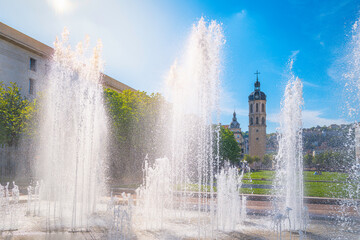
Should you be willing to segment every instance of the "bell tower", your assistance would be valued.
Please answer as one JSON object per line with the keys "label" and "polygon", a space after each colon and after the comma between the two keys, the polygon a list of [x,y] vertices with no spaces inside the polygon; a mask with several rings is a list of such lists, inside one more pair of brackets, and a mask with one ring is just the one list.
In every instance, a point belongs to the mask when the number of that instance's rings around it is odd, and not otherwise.
{"label": "bell tower", "polygon": [[253,156],[257,156],[263,159],[266,151],[266,96],[264,92],[260,91],[260,83],[258,79],[260,72],[256,71],[256,81],[254,85],[255,86],[254,91],[250,94],[248,98],[249,108],[249,155]]}

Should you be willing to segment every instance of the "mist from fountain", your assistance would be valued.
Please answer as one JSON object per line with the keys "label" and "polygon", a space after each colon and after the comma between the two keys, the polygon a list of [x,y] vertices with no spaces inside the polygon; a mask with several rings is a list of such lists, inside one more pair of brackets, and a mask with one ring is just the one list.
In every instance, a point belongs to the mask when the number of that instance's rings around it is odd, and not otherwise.
{"label": "mist from fountain", "polygon": [[[221,49],[224,42],[221,25],[214,21],[207,23],[202,17],[197,24],[193,26],[183,57],[172,66],[166,84],[165,95],[172,104],[171,132],[169,134],[169,147],[171,151],[169,158],[158,159],[152,168],[146,162],[144,184],[138,191],[142,205],[139,211],[147,212],[145,220],[148,227],[162,228],[165,220],[164,215],[188,221],[193,218],[186,214],[190,209],[192,213],[197,213],[197,238],[212,237],[215,229],[233,229],[240,220],[241,199],[239,197],[239,177],[236,168],[220,171],[219,146],[219,104],[221,57]],[[232,212],[234,222],[229,223],[227,212],[230,208]],[[218,197],[216,201],[215,182],[217,176]],[[227,205],[231,202],[231,208]]]}
{"label": "mist from fountain", "polygon": [[102,62],[100,56],[101,42],[94,48],[92,57],[87,57],[88,41],[78,44],[74,52],[68,43],[69,33],[64,29],[61,40],[56,39],[53,56],[49,63],[49,69],[46,78],[46,87],[40,103],[42,108],[40,123],[37,166],[37,178],[44,180],[39,194],[41,199],[41,215],[46,216],[47,230],[69,228],[73,231],[89,228],[90,215],[96,211],[99,198],[106,189],[105,165],[106,161],[107,135],[107,116],[104,108],[103,91],[101,84],[101,79]]}
{"label": "mist from fountain", "polygon": [[225,231],[232,231],[236,230],[236,226],[241,223],[246,219],[246,196],[240,196],[239,193],[241,187],[244,170],[244,168],[239,176],[238,169],[235,167],[228,166],[220,170],[220,173],[216,176],[217,182],[217,206],[216,210],[217,218],[217,225],[220,230]]}
{"label": "mist from fountain", "polygon": [[15,231],[17,230],[19,226],[18,222],[20,217],[20,211],[18,207],[19,197],[20,194],[18,186],[13,181],[12,185],[13,187],[11,191],[9,189],[9,182],[4,186],[3,187],[0,183],[0,232],[5,231]]}
{"label": "mist from fountain", "polygon": [[141,213],[143,215],[143,219],[142,223],[146,229],[162,229],[164,219],[164,215],[168,214],[168,210],[170,206],[171,194],[172,190],[171,185],[171,180],[170,163],[167,158],[160,158],[162,159],[157,159],[152,167],[149,164],[147,159],[145,160],[144,173],[144,181],[141,187],[137,189],[137,203],[138,209]]}
{"label": "mist from fountain", "polygon": [[285,221],[287,230],[304,230],[304,208],[303,199],[304,195],[303,176],[303,157],[302,134],[302,108],[303,104],[302,87],[302,81],[297,77],[295,77],[292,71],[293,60],[291,59],[289,64],[290,76],[286,86],[283,99],[281,105],[281,113],[279,117],[280,122],[280,126],[278,130],[278,135],[279,149],[276,158],[276,177],[274,183],[275,194],[276,198],[274,203],[275,205],[277,217],[286,218],[290,221]]}
{"label": "mist from fountain", "polygon": [[[345,57],[346,67],[346,72],[343,76],[345,80],[345,97],[347,97],[346,105],[348,117],[354,120],[352,131],[349,135],[349,146],[348,155],[354,160],[348,170],[349,176],[346,180],[346,191],[349,198],[342,201],[342,218],[351,222],[350,218],[345,214],[348,209],[352,209],[357,213],[357,217],[360,217],[360,207],[357,201],[360,199],[360,160],[356,153],[360,151],[360,126],[359,122],[360,112],[358,106],[360,106],[360,18],[352,25],[351,39],[347,46],[347,53]],[[354,149],[355,151],[355,157],[354,154]]]}
{"label": "mist from fountain", "polygon": [[360,115],[360,110],[359,112],[358,107],[360,103],[360,91],[359,93],[360,87],[360,20],[357,20],[352,27],[351,38],[347,46],[347,53],[344,59],[346,63],[345,68],[345,72],[343,76],[345,80],[345,93],[347,98],[346,105],[347,109],[347,113],[350,118],[354,118],[356,121]]}
{"label": "mist from fountain", "polygon": [[173,111],[171,141],[170,139],[172,154],[170,159],[172,186],[180,186],[182,193],[180,208],[186,209],[186,198],[197,197],[198,224],[199,228],[198,237],[207,233],[201,233],[201,229],[205,229],[209,223],[200,218],[201,212],[208,211],[211,220],[214,213],[214,180],[216,171],[219,169],[219,157],[213,149],[218,148],[218,127],[214,128],[213,124],[219,122],[219,113],[220,67],[221,48],[224,42],[221,26],[215,21],[207,23],[202,17],[197,25],[193,27],[183,59],[173,65],[167,82],[168,92],[167,93],[173,105],[171,110]]}

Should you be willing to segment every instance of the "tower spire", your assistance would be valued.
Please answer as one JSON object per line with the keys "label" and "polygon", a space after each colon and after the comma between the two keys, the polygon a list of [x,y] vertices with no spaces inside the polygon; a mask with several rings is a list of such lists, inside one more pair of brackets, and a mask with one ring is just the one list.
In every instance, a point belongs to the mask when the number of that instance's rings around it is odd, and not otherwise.
{"label": "tower spire", "polygon": [[258,76],[260,73],[260,71],[259,73],[257,69],[256,73],[254,73],[256,76],[256,82],[258,82]]}
{"label": "tower spire", "polygon": [[255,91],[260,91],[260,82],[258,80],[258,76],[260,73],[257,69],[256,73],[254,73],[256,76],[256,81],[254,85],[255,85]]}

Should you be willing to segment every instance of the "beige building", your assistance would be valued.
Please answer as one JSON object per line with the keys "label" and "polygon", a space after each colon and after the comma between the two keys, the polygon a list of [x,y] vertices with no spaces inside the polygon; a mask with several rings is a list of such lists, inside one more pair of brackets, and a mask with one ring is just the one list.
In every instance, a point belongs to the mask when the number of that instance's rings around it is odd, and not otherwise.
{"label": "beige building", "polygon": [[[48,58],[53,54],[53,48],[50,47],[16,30],[0,22],[0,81],[8,85],[11,82],[15,82],[21,88],[22,94],[29,98],[33,98],[40,89],[41,82],[49,69]],[[104,86],[111,88],[117,91],[122,91],[126,89],[134,89],[106,75],[103,75],[103,82]]]}
{"label": "beige building", "polygon": [[259,156],[262,160],[266,152],[266,96],[264,92],[260,91],[260,83],[258,80],[258,72],[256,72],[257,76],[256,79],[254,92],[251,93],[248,98],[249,108],[249,155],[254,156]]}
{"label": "beige building", "polygon": [[237,120],[236,113],[234,110],[232,121],[229,126],[228,124],[227,127],[230,131],[234,132],[233,133],[235,138],[241,149],[242,153],[244,153],[244,139],[242,134],[241,131],[240,125]]}

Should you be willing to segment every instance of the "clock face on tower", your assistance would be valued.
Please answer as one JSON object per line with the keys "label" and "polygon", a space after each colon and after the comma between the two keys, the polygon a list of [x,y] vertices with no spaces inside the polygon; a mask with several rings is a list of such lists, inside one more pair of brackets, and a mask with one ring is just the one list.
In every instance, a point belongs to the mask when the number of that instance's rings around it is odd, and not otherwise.
{"label": "clock face on tower", "polygon": [[259,95],[255,95],[255,99],[259,99]]}

